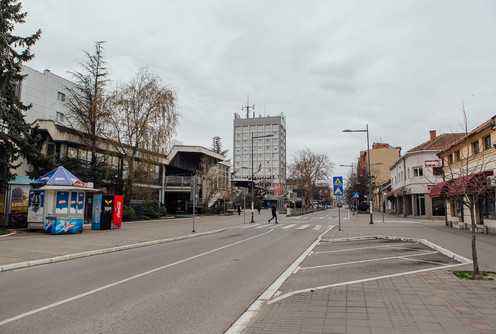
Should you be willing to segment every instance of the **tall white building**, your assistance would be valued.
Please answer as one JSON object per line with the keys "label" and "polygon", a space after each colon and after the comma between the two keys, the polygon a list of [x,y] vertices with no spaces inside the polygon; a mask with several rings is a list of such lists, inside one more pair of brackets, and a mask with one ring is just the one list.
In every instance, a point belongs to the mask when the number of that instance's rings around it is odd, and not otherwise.
{"label": "tall white building", "polygon": [[59,125],[68,126],[67,115],[68,111],[64,103],[66,101],[67,87],[73,87],[73,83],[70,81],[52,73],[46,68],[42,73],[27,66],[23,65],[22,74],[27,76],[18,87],[18,95],[24,104],[28,105],[32,105],[31,109],[27,111],[25,118],[26,122],[30,124],[38,120],[50,120]]}
{"label": "tall white building", "polygon": [[[233,167],[235,174],[234,178],[250,180],[252,175],[252,162],[253,164],[253,171],[255,180],[263,180],[272,184],[284,185],[286,181],[286,123],[285,116],[281,115],[277,116],[261,116],[250,118],[248,113],[246,118],[241,118],[239,114],[235,113],[233,137]],[[257,137],[272,135],[270,137],[258,138]],[[253,160],[252,157],[252,149],[253,151]]]}

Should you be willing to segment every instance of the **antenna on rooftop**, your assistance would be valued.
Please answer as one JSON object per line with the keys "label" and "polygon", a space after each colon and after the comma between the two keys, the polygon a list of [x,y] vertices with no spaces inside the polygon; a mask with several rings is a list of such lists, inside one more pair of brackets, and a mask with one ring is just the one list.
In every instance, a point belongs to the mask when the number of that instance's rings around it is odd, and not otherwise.
{"label": "antenna on rooftop", "polygon": [[[247,100],[247,104],[246,106],[242,106],[242,110],[245,110],[246,108],[246,118],[249,118],[249,115],[250,109],[254,110],[255,109],[255,105],[254,104],[250,106],[249,103],[249,96],[248,94]],[[253,116],[254,117],[255,117],[254,113]]]}

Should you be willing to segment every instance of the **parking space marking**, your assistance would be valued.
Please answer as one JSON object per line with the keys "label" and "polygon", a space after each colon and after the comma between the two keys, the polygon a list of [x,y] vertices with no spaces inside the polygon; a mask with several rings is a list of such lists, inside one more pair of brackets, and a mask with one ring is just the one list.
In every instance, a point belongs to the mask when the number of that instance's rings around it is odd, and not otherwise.
{"label": "parking space marking", "polygon": [[[333,253],[344,252],[354,250],[374,249],[381,248],[391,248],[406,249],[410,249],[412,248],[389,245],[386,245],[384,246],[376,246],[364,247],[345,249],[328,251],[314,252],[314,254],[320,254]],[[407,243],[404,244],[407,245]]]}
{"label": "parking space marking", "polygon": [[[267,303],[272,304],[298,294],[336,287],[379,280],[381,279],[390,278],[425,272],[449,268],[471,264],[471,260],[450,251],[424,239],[420,239],[404,237],[386,236],[377,236],[351,237],[352,238],[331,239],[332,242],[355,241],[375,240],[379,239],[403,241],[416,243],[420,243],[434,249],[433,253],[440,253],[459,262],[455,264],[447,264],[443,265],[441,262],[437,267],[415,270],[411,271],[379,276],[355,280],[320,286],[307,288],[295,291],[292,291],[269,300]],[[403,258],[410,260],[415,260],[404,256]],[[306,268],[296,268],[296,271]],[[425,255],[428,253],[424,253],[415,256]],[[364,247],[356,249],[366,249]],[[377,246],[369,248],[378,248]],[[363,260],[367,262],[371,260]],[[423,261],[427,263],[430,261]]]}
{"label": "parking space marking", "polygon": [[395,259],[407,259],[411,257],[413,257],[427,255],[439,253],[436,251],[423,251],[419,254],[408,255],[400,256],[388,257],[371,259],[355,261],[347,262],[332,264],[316,266],[308,267],[302,267],[299,269],[304,270],[315,269],[331,267],[346,265],[361,263],[379,261],[383,261]]}
{"label": "parking space marking", "polygon": [[309,288],[304,289],[290,292],[268,301],[268,304],[271,304],[301,293],[309,292],[313,292],[317,290],[325,289],[330,288],[366,282],[395,277],[418,273],[431,271],[459,266],[468,264],[466,263],[457,263],[459,264],[454,264],[437,267],[412,271],[393,274],[374,277],[367,278],[358,280],[344,282],[321,286]]}

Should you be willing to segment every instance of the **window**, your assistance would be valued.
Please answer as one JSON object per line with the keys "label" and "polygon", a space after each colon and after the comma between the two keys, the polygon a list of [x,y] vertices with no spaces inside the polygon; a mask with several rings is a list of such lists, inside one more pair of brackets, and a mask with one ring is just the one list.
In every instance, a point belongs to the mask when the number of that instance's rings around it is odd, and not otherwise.
{"label": "window", "polygon": [[64,122],[64,114],[60,112],[57,112],[56,115],[56,121],[59,122]]}
{"label": "window", "polygon": [[453,155],[451,154],[447,156],[448,160],[448,164],[450,165],[453,164]]}
{"label": "window", "polygon": [[460,150],[457,150],[455,153],[455,157],[456,161],[460,161],[461,159],[461,155]]}
{"label": "window", "polygon": [[418,177],[423,176],[423,168],[421,167],[415,167],[414,169],[413,167],[414,177]]}
{"label": "window", "polygon": [[65,102],[65,94],[60,92],[58,92],[57,96],[57,100],[63,102]]}
{"label": "window", "polygon": [[443,171],[441,167],[433,167],[433,175],[436,176],[441,176],[443,175]]}
{"label": "window", "polygon": [[487,150],[491,148],[491,136],[489,135],[485,137],[484,138],[484,150]]}
{"label": "window", "polygon": [[480,151],[479,142],[477,141],[473,143],[472,144],[473,153],[474,155],[480,153]]}
{"label": "window", "polygon": [[479,199],[479,207],[480,211],[481,219],[496,219],[495,202],[490,196],[484,196]]}

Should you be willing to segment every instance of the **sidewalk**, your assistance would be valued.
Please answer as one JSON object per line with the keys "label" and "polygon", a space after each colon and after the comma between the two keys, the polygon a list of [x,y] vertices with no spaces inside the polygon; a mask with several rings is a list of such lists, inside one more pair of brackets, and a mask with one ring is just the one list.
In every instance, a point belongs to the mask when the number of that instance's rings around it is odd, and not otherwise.
{"label": "sidewalk", "polygon": [[[263,333],[406,333],[496,333],[496,281],[479,281],[461,280],[452,275],[446,268],[433,271],[411,274],[330,288],[317,289],[313,292],[304,292],[279,301],[266,303],[242,333],[246,334]],[[387,215],[383,224],[381,213],[374,216],[374,225],[369,224],[370,215],[360,215],[358,220],[351,219],[342,221],[342,231],[332,230],[324,238],[330,239],[374,235],[415,237],[425,239],[458,254],[471,259],[471,232],[444,227],[444,221],[433,221],[403,218]],[[496,236],[477,234],[479,262],[480,270],[496,271]],[[472,270],[472,265],[458,266],[454,270]]]}
{"label": "sidewalk", "polygon": [[[195,230],[193,234],[193,217],[188,218],[132,222],[123,222],[121,229],[109,230],[91,230],[91,225],[85,225],[81,234],[47,235],[40,231],[29,232],[24,230],[16,230],[15,234],[0,237],[0,272],[83,257],[90,256],[132,248],[141,247],[214,233],[243,224],[243,212],[240,216],[236,215],[230,216],[195,216]],[[262,210],[261,214],[255,211],[255,222],[266,222],[269,216],[268,210]],[[247,225],[251,219],[251,212],[247,210],[245,220]]]}

